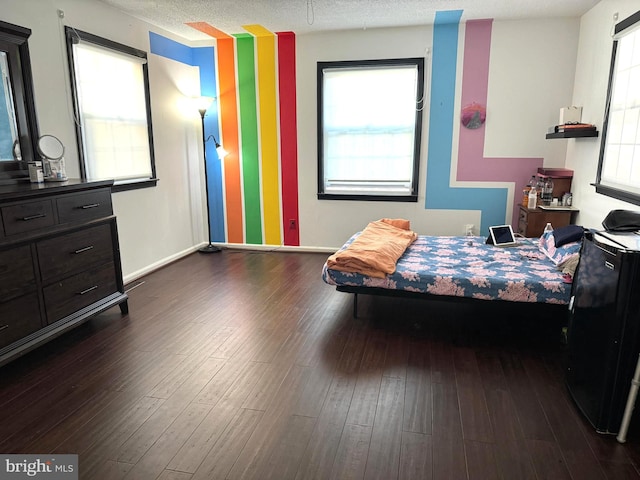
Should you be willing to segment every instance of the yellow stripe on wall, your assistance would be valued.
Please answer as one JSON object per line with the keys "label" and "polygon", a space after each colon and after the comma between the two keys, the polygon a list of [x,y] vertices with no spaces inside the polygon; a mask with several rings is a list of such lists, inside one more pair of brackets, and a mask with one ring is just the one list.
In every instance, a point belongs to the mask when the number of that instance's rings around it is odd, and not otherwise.
{"label": "yellow stripe on wall", "polygon": [[261,181],[263,205],[263,215],[264,243],[271,245],[280,245],[282,242],[281,238],[279,169],[278,130],[277,96],[275,35],[260,25],[247,25],[242,27],[256,37],[257,69],[257,84],[259,103],[259,122],[261,165]]}

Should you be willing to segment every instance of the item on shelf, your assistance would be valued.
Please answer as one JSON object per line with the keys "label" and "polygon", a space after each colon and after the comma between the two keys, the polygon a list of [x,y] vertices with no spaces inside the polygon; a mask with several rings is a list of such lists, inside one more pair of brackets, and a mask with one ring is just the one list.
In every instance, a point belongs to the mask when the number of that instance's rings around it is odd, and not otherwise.
{"label": "item on shelf", "polygon": [[536,179],[535,175],[532,175],[529,181],[523,190],[522,205],[525,207],[529,206],[528,205],[529,194],[532,188],[535,188],[536,184]]}
{"label": "item on shelf", "polygon": [[34,161],[28,163],[29,174],[31,183],[40,183],[44,182],[43,166],[41,161]]}
{"label": "item on shelf", "polygon": [[592,124],[578,123],[574,123],[572,124],[561,124],[554,127],[555,133],[559,133],[571,131],[596,131],[596,126]]}
{"label": "item on shelf", "polygon": [[560,124],[579,123],[581,120],[582,111],[582,107],[572,106],[560,108],[559,123]]}
{"label": "item on shelf", "polygon": [[532,189],[531,187],[529,194],[527,207],[531,209],[535,209],[537,206],[537,192],[535,187],[533,187]]}
{"label": "item on shelf", "polygon": [[540,167],[537,171],[537,176],[544,184],[545,178],[550,178],[553,183],[551,195],[551,198],[561,198],[565,193],[570,192],[571,188],[573,174],[573,170],[562,168],[548,168]]}
{"label": "item on shelf", "polygon": [[544,178],[542,193],[542,201],[544,205],[550,205],[553,197],[553,189],[554,185],[553,180],[549,177]]}
{"label": "item on shelf", "polygon": [[68,180],[66,173],[64,157],[65,148],[61,141],[56,137],[52,135],[43,135],[38,140],[38,151],[43,160],[44,177],[46,181],[64,182]]}
{"label": "item on shelf", "polygon": [[528,200],[531,187],[528,186],[523,189],[523,196],[521,202],[524,207],[527,207],[528,205]]}

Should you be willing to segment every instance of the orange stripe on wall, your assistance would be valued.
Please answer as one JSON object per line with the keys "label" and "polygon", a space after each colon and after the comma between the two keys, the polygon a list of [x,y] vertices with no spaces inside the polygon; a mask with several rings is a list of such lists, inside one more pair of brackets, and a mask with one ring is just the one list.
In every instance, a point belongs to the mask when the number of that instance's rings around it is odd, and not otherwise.
{"label": "orange stripe on wall", "polygon": [[204,22],[196,22],[187,24],[217,39],[217,54],[219,91],[218,100],[220,108],[221,139],[218,139],[228,153],[223,160],[224,174],[227,241],[231,243],[244,243],[244,227],[240,161],[239,154],[238,112],[235,57],[235,42],[234,38]]}
{"label": "orange stripe on wall", "polygon": [[212,26],[205,22],[187,22],[186,25],[190,26],[195,29],[200,31],[214,38],[219,39],[228,38],[232,38],[231,36],[224,32]]}

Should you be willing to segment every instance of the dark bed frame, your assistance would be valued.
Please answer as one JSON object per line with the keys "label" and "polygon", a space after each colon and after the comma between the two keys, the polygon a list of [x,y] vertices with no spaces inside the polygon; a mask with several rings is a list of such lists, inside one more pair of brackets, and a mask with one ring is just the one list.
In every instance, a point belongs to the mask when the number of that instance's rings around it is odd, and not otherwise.
{"label": "dark bed frame", "polygon": [[427,293],[387,289],[376,287],[351,286],[340,285],[335,288],[340,292],[354,294],[353,309],[353,314],[354,318],[358,318],[358,294],[420,299],[435,301],[444,301],[461,303],[463,302],[468,303],[489,302],[496,305],[501,304],[505,304],[511,306],[516,306],[521,305],[529,309],[533,308],[551,314],[565,315],[568,322],[569,305],[563,304],[537,303],[529,302],[515,302],[500,300],[484,300],[466,297],[439,295],[435,295]]}

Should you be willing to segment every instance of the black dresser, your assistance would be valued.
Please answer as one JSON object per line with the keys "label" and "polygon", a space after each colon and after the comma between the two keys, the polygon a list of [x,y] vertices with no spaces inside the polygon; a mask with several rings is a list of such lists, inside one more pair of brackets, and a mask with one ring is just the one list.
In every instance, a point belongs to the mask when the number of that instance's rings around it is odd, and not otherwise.
{"label": "black dresser", "polygon": [[111,198],[112,181],[87,182],[70,180],[62,183],[0,185],[0,366],[111,307],[118,305],[123,315],[128,312],[127,296],[124,291],[116,219],[113,213]]}

